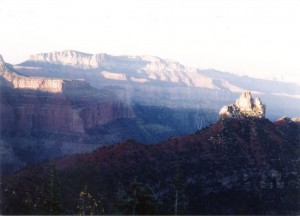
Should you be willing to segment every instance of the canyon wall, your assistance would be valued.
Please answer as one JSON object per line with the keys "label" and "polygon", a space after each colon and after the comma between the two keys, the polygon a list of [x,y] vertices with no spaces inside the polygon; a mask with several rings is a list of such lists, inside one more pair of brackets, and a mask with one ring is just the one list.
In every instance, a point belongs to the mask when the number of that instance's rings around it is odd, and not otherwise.
{"label": "canyon wall", "polygon": [[106,90],[99,91],[94,89],[87,83],[82,80],[69,80],[35,77],[28,77],[20,74],[7,68],[1,56],[0,57],[1,93],[1,130],[9,131],[12,130],[38,130],[83,133],[87,129],[105,124],[117,118],[127,118],[134,117],[130,107],[119,98],[111,92]]}
{"label": "canyon wall", "polygon": [[8,91],[2,90],[1,99],[1,130],[40,130],[66,132],[84,133],[86,128],[87,129],[98,126],[100,126],[118,118],[131,118],[133,115],[131,108],[116,98],[112,98],[109,100],[105,100],[93,97],[84,99],[86,103],[77,103],[68,96],[61,94],[46,94],[22,90],[18,90]]}

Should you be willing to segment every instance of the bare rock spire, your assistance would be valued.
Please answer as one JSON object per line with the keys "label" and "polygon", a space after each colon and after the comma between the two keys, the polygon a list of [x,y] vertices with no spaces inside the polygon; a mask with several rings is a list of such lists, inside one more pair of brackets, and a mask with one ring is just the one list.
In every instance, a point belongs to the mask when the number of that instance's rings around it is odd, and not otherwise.
{"label": "bare rock spire", "polygon": [[252,92],[243,92],[239,98],[237,99],[235,103],[227,106],[222,107],[219,113],[220,117],[223,118],[228,118],[232,117],[241,118],[251,117],[258,118],[264,118],[265,116],[265,112],[266,106],[262,103],[260,99],[258,98],[253,99],[251,93]]}
{"label": "bare rock spire", "polygon": [[0,70],[4,70],[5,66],[5,62],[4,61],[2,55],[0,55]]}

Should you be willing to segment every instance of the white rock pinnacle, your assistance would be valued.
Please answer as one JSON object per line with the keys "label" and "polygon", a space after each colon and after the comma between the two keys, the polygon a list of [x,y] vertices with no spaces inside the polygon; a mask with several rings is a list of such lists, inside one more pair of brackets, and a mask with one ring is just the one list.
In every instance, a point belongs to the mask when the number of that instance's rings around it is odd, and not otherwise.
{"label": "white rock pinnacle", "polygon": [[251,93],[252,92],[243,92],[239,98],[237,99],[235,103],[227,106],[222,107],[219,113],[220,117],[223,118],[227,118],[234,117],[243,118],[247,117],[264,118],[265,116],[265,110],[266,108],[259,98],[253,99]]}

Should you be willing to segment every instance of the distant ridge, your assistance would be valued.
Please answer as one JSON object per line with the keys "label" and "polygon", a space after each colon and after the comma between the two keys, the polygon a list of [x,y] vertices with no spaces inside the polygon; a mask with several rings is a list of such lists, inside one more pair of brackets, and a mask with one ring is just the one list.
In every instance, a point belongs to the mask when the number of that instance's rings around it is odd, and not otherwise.
{"label": "distant ridge", "polygon": [[256,96],[262,98],[265,103],[269,104],[268,110],[268,117],[276,119],[284,115],[295,116],[299,116],[299,109],[295,108],[300,106],[300,85],[289,83],[253,78],[246,76],[240,76],[230,73],[209,69],[205,70],[189,67],[172,60],[151,56],[125,55],[115,56],[104,53],[92,54],[70,50],[37,54],[19,65],[11,66],[23,74],[29,76],[38,76],[51,78],[74,79],[83,79],[94,87],[100,89],[104,87],[109,88],[117,94],[121,94],[120,97],[125,97],[119,90],[123,89],[126,94],[126,100],[138,103],[154,106],[158,104],[169,107],[202,108],[218,111],[220,106],[230,102],[243,92],[250,91]]}

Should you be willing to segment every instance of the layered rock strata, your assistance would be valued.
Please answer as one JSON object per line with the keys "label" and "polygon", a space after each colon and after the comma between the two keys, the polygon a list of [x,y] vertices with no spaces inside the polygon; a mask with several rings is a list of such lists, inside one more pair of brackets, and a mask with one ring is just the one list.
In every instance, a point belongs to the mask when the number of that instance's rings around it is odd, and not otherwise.
{"label": "layered rock strata", "polygon": [[39,77],[30,77],[24,76],[8,69],[6,66],[4,61],[1,55],[0,56],[0,75],[2,78],[2,82],[3,82],[11,87],[15,89],[24,89],[35,90],[54,93],[62,93],[65,88],[79,88],[86,87],[89,85],[83,80],[68,80],[51,78]]}
{"label": "layered rock strata", "polygon": [[129,118],[133,116],[132,109],[113,93],[109,91],[105,90],[100,91],[93,88],[83,80],[72,80],[54,79],[39,77],[27,77],[22,75],[7,68],[3,59],[0,55],[0,74],[2,91],[1,92],[1,130],[40,130],[64,132],[69,132],[84,133],[86,129],[100,126],[118,118]]}

